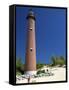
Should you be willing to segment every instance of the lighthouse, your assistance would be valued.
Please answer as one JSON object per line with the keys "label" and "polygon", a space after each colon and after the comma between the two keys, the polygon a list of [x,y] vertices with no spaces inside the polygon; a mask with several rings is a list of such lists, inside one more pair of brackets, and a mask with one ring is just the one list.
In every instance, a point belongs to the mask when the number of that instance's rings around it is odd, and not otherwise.
{"label": "lighthouse", "polygon": [[35,75],[36,73],[36,46],[35,33],[35,21],[36,21],[35,17],[34,12],[30,9],[28,14],[26,18],[27,20],[27,33],[26,37],[27,35],[26,46],[25,60],[25,74],[30,75]]}

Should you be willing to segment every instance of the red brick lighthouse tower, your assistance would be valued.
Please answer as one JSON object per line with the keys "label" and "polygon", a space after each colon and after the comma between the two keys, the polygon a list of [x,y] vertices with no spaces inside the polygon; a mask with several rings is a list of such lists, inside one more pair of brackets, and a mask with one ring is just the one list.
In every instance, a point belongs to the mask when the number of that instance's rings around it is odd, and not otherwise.
{"label": "red brick lighthouse tower", "polygon": [[26,46],[27,44],[26,50],[25,63],[25,74],[32,75],[36,74],[36,48],[35,35],[35,16],[33,11],[31,10],[30,10],[27,16],[28,27],[27,30],[27,41]]}

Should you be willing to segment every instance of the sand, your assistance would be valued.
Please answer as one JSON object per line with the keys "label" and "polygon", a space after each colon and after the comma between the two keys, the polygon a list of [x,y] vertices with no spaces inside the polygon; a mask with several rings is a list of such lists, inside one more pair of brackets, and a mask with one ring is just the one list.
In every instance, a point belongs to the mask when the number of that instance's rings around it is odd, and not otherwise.
{"label": "sand", "polygon": [[[51,72],[55,75],[51,76],[47,76],[35,78],[31,78],[30,80],[30,83],[42,82],[46,82],[57,81],[65,81],[66,79],[66,68],[60,67],[56,67],[51,69],[50,68]],[[16,83],[28,83],[28,80],[26,79],[22,79],[24,80],[17,80]],[[45,67],[45,69],[46,69],[46,68]]]}

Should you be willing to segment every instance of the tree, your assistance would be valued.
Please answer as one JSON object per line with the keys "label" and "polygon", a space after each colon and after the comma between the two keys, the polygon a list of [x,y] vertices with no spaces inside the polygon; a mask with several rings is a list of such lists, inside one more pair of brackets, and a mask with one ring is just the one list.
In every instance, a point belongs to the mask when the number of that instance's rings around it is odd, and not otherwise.
{"label": "tree", "polygon": [[18,58],[16,61],[16,74],[19,75],[24,74],[24,64],[22,64],[21,59],[22,58]]}
{"label": "tree", "polygon": [[59,60],[60,65],[62,65],[66,64],[65,58],[62,56],[61,57],[60,55]]}
{"label": "tree", "polygon": [[54,56],[51,57],[52,64],[50,65],[54,66],[59,65],[61,66],[65,64],[65,58],[62,56],[58,57]]}
{"label": "tree", "polygon": [[16,61],[16,68],[19,69],[22,65],[21,58],[18,58]]}
{"label": "tree", "polygon": [[57,64],[56,59],[58,59],[54,56],[51,57],[52,65],[53,66],[55,66]]}
{"label": "tree", "polygon": [[66,59],[62,56],[60,56],[61,61],[62,60],[64,60]]}

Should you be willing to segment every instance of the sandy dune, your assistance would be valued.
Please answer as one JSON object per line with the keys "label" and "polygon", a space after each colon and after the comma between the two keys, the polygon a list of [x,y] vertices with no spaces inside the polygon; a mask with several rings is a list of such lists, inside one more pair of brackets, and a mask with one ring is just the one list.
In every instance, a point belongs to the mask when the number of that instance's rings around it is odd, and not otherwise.
{"label": "sandy dune", "polygon": [[[65,81],[66,79],[66,68],[59,67],[55,68],[57,67],[50,69],[53,74],[54,72],[54,75],[52,76],[48,76],[35,78],[31,78],[30,83],[33,82],[31,83],[38,82],[44,82],[57,81]],[[26,79],[22,79],[24,80],[17,80],[16,83],[28,83],[28,80]]]}

